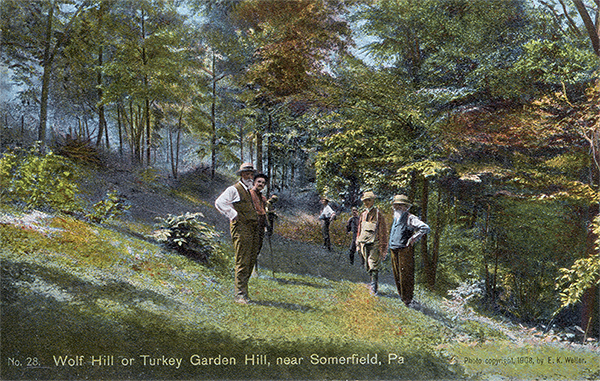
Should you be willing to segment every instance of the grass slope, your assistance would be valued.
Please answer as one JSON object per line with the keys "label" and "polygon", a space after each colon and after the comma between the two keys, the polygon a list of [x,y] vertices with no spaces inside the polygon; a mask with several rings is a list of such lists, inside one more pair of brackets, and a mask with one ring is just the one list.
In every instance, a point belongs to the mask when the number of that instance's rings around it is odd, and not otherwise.
{"label": "grass slope", "polygon": [[[597,348],[571,347],[529,339],[522,331],[484,318],[419,290],[418,297],[424,306],[420,311],[405,308],[390,285],[382,285],[382,296],[374,297],[367,291],[364,272],[356,265],[350,266],[341,254],[327,252],[313,245],[275,238],[270,251],[267,241],[259,260],[260,270],[250,281],[251,305],[243,306],[232,303],[233,276],[168,251],[143,237],[152,230],[148,222],[113,221],[109,224],[90,224],[68,216],[28,212],[4,206],[0,209],[1,317],[0,379],[403,379],[540,379],[597,379],[600,375],[600,358]],[[388,284],[391,277],[389,272],[382,277]]]}

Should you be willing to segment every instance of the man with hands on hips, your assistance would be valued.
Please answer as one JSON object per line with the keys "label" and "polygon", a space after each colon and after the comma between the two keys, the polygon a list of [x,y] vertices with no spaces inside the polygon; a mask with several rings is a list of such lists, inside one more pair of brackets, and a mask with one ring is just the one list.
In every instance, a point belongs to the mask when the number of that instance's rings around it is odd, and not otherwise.
{"label": "man with hands on hips", "polygon": [[[262,239],[264,235],[265,226],[264,212],[267,202],[260,192],[266,184],[267,179],[266,175],[259,174],[255,176],[256,171],[252,163],[243,163],[237,172],[240,177],[239,182],[227,188],[215,201],[215,206],[218,211],[230,220],[230,229],[235,255],[235,302],[243,304],[249,303],[248,288],[248,282],[257,260],[262,244]],[[253,190],[255,178],[260,183]]]}
{"label": "man with hands on hips", "polygon": [[430,231],[430,227],[416,216],[408,212],[409,209],[412,205],[406,195],[395,195],[391,204],[394,210],[394,219],[390,233],[388,246],[391,252],[392,268],[399,295],[406,306],[413,306],[414,282],[414,244],[424,235]]}

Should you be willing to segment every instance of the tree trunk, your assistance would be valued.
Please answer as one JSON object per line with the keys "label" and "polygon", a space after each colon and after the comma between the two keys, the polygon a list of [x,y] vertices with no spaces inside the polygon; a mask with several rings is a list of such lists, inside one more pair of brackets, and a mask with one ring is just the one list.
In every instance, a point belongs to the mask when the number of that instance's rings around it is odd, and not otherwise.
{"label": "tree trunk", "polygon": [[173,175],[176,180],[178,176],[178,166],[179,160],[180,146],[180,142],[182,127],[183,111],[183,107],[182,109],[179,117],[178,124],[176,141],[175,152],[175,160],[174,171]]}
{"label": "tree trunk", "polygon": [[47,20],[45,41],[44,46],[44,55],[42,64],[43,68],[42,85],[40,104],[40,122],[38,132],[38,140],[42,142],[42,146],[46,146],[46,138],[47,120],[48,106],[49,86],[51,74],[51,69],[52,63],[50,58],[51,56],[51,51],[52,30],[55,2],[54,0],[50,3],[50,7]]}
{"label": "tree trunk", "polygon": [[117,122],[119,141],[119,152],[121,159],[123,155],[123,145],[122,128],[122,124],[121,117],[122,119],[121,112],[121,105],[117,103]]}
{"label": "tree trunk", "polygon": [[268,120],[267,131],[268,135],[267,140],[267,163],[268,161],[267,170],[267,174],[269,181],[267,185],[270,190],[273,184],[273,169],[272,146],[272,128],[273,126],[271,113],[269,111],[268,116]]}
{"label": "tree trunk", "polygon": [[216,59],[213,51],[212,60],[212,93],[211,116],[212,135],[211,138],[211,179],[214,179],[216,170],[216,143],[217,139],[216,116],[216,84],[217,82],[215,70],[215,63]]}
{"label": "tree trunk", "polygon": [[[102,75],[100,69],[97,76],[98,95],[99,103],[98,109],[99,119],[98,129],[99,128],[96,144],[97,147],[100,146],[105,130],[106,126],[105,111],[104,105],[102,103],[103,90],[102,89]],[[103,63],[103,48],[99,46],[98,67],[101,67]],[[108,138],[108,134],[106,133],[107,139],[106,137],[107,150],[109,147]]]}
{"label": "tree trunk", "polygon": [[[101,41],[98,47],[98,72],[97,77],[98,99],[99,104],[98,108],[99,120],[98,128],[99,128],[96,144],[97,147],[100,146],[102,138],[104,134],[104,129],[107,128],[105,116],[105,110],[103,102],[102,104],[103,91],[102,86],[103,78],[101,69],[103,64],[103,43],[101,34],[103,29],[103,14],[105,6],[105,2],[103,0],[100,4],[100,8],[98,14],[98,27],[97,29],[100,33],[100,37]],[[108,135],[106,132],[106,139],[107,149],[109,148]]]}
{"label": "tree trunk", "polygon": [[262,161],[263,151],[263,140],[261,131],[257,130],[255,135],[256,139],[256,168],[257,172],[262,172],[263,165]]}
{"label": "tree trunk", "polygon": [[442,200],[442,192],[441,187],[438,187],[438,197],[436,205],[436,218],[434,230],[433,239],[431,258],[431,281],[430,288],[434,289],[436,280],[438,260],[439,258],[439,249],[440,245],[441,233],[445,225],[445,213],[443,209]]}
{"label": "tree trunk", "polygon": [[174,157],[174,151],[173,134],[173,130],[171,127],[167,127],[167,137],[166,141],[167,145],[167,153],[168,157],[171,167],[171,172],[174,178],[176,178],[175,164],[173,163],[175,162]]}
{"label": "tree trunk", "polygon": [[243,132],[243,125],[244,124],[240,123],[239,128],[239,136],[240,154],[240,162],[244,162],[243,140],[244,135]]}
{"label": "tree trunk", "polygon": [[149,166],[151,163],[151,129],[150,106],[150,101],[147,97],[145,100],[145,114],[146,136],[146,164]]}
{"label": "tree trunk", "polygon": [[178,169],[180,152],[181,140],[181,122],[180,120],[180,125],[177,132],[176,147],[175,153],[176,151],[175,162],[176,164],[175,169],[176,179],[178,176]]}
{"label": "tree trunk", "polygon": [[[590,16],[585,5],[582,0],[572,0],[579,13],[583,22],[591,42],[593,50],[596,55],[600,57],[600,25],[595,25],[594,22]],[[598,5],[597,12],[600,12],[600,5]],[[598,14],[597,17],[598,20]]]}
{"label": "tree trunk", "polygon": [[[594,332],[594,322],[599,325],[596,327],[600,334],[600,298],[598,284],[585,291],[581,299],[582,304],[580,325],[585,331],[585,337],[589,336],[590,332]],[[598,237],[594,232],[591,224],[589,223],[586,240],[586,254],[588,257],[597,255],[596,244]],[[586,213],[586,220],[593,221],[594,218],[598,211],[597,207],[588,207]]]}
{"label": "tree trunk", "polygon": [[485,289],[487,301],[491,301],[493,299],[492,294],[492,279],[490,274],[488,261],[486,257],[485,251],[488,247],[489,237],[489,232],[490,210],[491,207],[488,203],[487,210],[485,218],[485,224],[483,234],[483,238],[484,242],[483,247],[484,267],[485,277]]}
{"label": "tree trunk", "polygon": [[408,192],[408,196],[409,200],[415,200],[415,198],[417,190],[417,180],[415,172],[414,171],[410,173],[409,187]]}
{"label": "tree trunk", "polygon": [[[429,288],[433,287],[435,283],[435,273],[433,269],[433,265],[432,260],[429,255],[428,248],[428,244],[427,235],[422,237],[421,248],[421,253],[424,266],[425,275],[426,279],[426,283]],[[421,205],[422,209],[421,213],[421,217],[424,222],[427,222],[428,203],[429,189],[429,180],[423,176],[422,183],[422,194]]]}
{"label": "tree trunk", "polygon": [[[249,139],[248,146],[249,151],[250,159],[251,162],[255,162],[254,157],[254,140],[251,136]],[[242,162],[244,161],[242,158]]]}

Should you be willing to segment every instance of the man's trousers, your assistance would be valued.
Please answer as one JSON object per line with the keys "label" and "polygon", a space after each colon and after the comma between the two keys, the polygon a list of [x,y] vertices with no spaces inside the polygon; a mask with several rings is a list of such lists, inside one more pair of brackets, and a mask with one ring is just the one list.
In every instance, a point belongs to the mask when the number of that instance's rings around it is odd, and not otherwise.
{"label": "man's trousers", "polygon": [[373,243],[368,244],[362,243],[357,243],[359,251],[364,261],[365,268],[369,273],[373,271],[379,271],[381,264],[382,256],[379,249],[379,244],[377,240]]}
{"label": "man's trousers", "polygon": [[248,282],[256,263],[261,248],[264,235],[264,227],[256,220],[243,221],[245,222],[236,221],[232,222],[230,227],[233,245],[235,252],[235,295],[242,296],[248,297]]}
{"label": "man's trousers", "polygon": [[330,251],[331,251],[330,230],[330,222],[331,222],[329,218],[327,218],[323,220],[322,227],[322,234],[324,243],[323,244],[326,249]]}
{"label": "man's trousers", "polygon": [[398,292],[403,302],[408,306],[413,299],[414,291],[414,246],[396,249],[391,249],[392,261],[392,268]]}

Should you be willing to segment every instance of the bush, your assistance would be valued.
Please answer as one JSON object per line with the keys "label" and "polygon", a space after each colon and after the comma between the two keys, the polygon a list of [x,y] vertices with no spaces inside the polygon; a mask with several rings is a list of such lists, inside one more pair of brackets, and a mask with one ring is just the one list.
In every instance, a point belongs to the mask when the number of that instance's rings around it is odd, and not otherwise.
{"label": "bush", "polygon": [[[276,233],[286,238],[307,243],[319,244],[323,244],[322,229],[322,223],[316,215],[311,215],[304,213],[294,215],[290,216],[284,215],[279,218],[275,228]],[[339,213],[336,217],[330,224],[330,238],[333,246],[344,248],[349,247],[352,237],[346,230],[346,223],[351,214],[347,213]]]}
{"label": "bush", "polygon": [[108,191],[105,198],[93,205],[93,211],[85,216],[92,221],[97,223],[122,215],[127,210],[131,208],[131,205],[127,204],[124,198],[118,194],[116,190]]}
{"label": "bush", "polygon": [[[222,253],[218,240],[220,235],[215,228],[199,220],[204,217],[202,213],[185,213],[187,214],[176,216],[170,215],[166,218],[162,218],[158,217],[158,230],[154,231],[151,237],[162,243],[167,247],[187,256],[207,264],[212,254]],[[223,254],[217,259],[221,261]]]}
{"label": "bush", "polygon": [[584,258],[577,259],[570,268],[563,268],[559,269],[561,275],[557,280],[556,287],[560,292],[561,309],[577,303],[581,301],[585,292],[600,283],[600,215],[596,215],[591,227],[593,235],[596,237],[594,254]]}
{"label": "bush", "polygon": [[43,154],[37,144],[27,151],[22,149],[6,152],[0,160],[0,201],[22,203],[31,208],[48,208],[63,211],[78,211],[82,210],[83,205],[78,196],[79,188],[76,179],[80,176],[73,170],[74,164],[68,160],[51,152]]}

